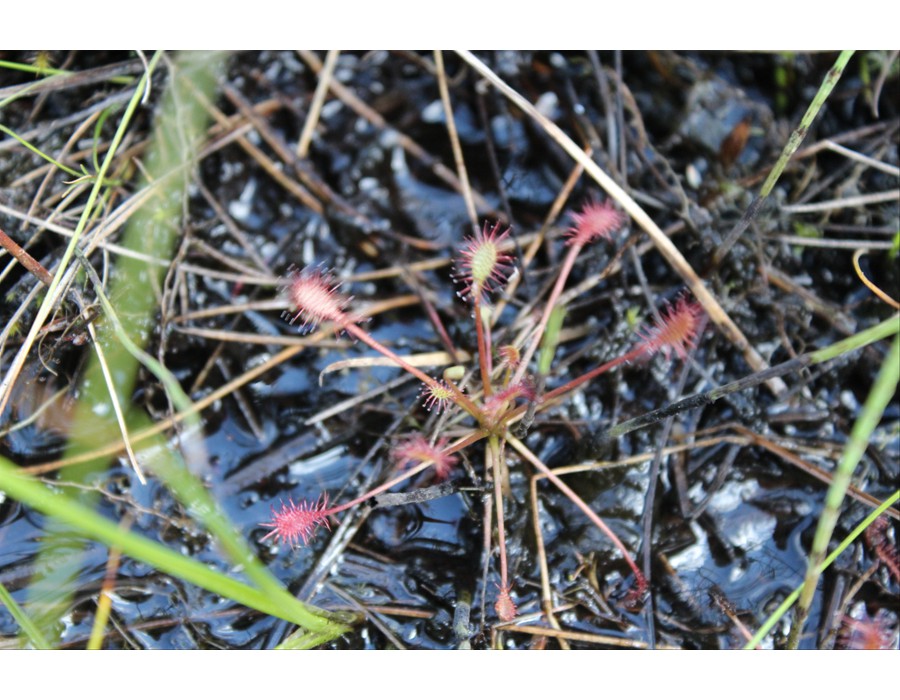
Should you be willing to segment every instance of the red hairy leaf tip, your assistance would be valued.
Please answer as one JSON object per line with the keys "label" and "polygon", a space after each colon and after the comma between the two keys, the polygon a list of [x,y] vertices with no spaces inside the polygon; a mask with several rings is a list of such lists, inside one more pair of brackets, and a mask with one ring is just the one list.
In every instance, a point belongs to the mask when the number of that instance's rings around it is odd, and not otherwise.
{"label": "red hairy leaf tip", "polygon": [[702,308],[698,303],[689,301],[684,297],[680,297],[673,306],[669,306],[661,311],[661,322],[640,334],[643,340],[644,351],[648,354],[654,354],[661,351],[668,360],[673,352],[682,360],[686,358],[689,349],[695,348],[696,338],[703,313]]}
{"label": "red hairy leaf tip", "polygon": [[327,506],[327,495],[324,495],[314,502],[301,501],[296,504],[291,500],[286,503],[282,503],[280,510],[272,509],[272,520],[259,525],[271,528],[270,532],[262,538],[261,542],[271,538],[283,544],[288,544],[293,548],[297,547],[302,540],[302,545],[307,545],[314,536],[319,525],[323,525],[330,530],[328,518],[331,513]]}
{"label": "red hairy leaf tip", "polygon": [[422,394],[425,398],[423,403],[427,410],[435,410],[438,414],[445,409],[449,403],[453,401],[453,392],[450,386],[444,380],[436,380],[434,385],[425,385]]}
{"label": "red hairy leaf tip", "polygon": [[300,322],[300,330],[305,333],[314,329],[324,322],[332,322],[339,329],[353,323],[360,323],[363,319],[344,310],[352,299],[339,294],[340,285],[328,271],[317,267],[308,267],[301,270],[294,269],[290,271],[284,290],[290,302],[292,310],[286,313],[291,323]]}
{"label": "red hairy leaf tip", "polygon": [[508,622],[514,619],[517,614],[517,608],[511,597],[511,586],[498,586],[498,593],[494,608],[497,615],[502,622]]}
{"label": "red hairy leaf tip", "polygon": [[599,202],[595,201],[587,204],[578,212],[571,214],[573,225],[568,231],[568,244],[574,246],[584,246],[600,238],[609,238],[624,222],[624,216],[609,202]]}
{"label": "red hairy leaf tip", "polygon": [[444,452],[449,441],[447,438],[440,438],[432,446],[423,435],[416,435],[396,445],[393,451],[394,458],[397,462],[397,466],[403,469],[412,467],[426,461],[432,461],[436,477],[440,480],[446,479],[458,461],[458,456]]}

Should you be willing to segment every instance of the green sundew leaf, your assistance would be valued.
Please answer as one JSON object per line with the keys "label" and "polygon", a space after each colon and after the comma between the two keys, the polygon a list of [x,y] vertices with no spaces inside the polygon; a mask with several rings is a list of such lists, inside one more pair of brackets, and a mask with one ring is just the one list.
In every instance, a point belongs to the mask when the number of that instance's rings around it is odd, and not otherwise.
{"label": "green sundew leaf", "polygon": [[558,305],[552,311],[545,329],[541,344],[538,369],[539,373],[545,375],[549,373],[559,340],[559,336],[566,312],[566,307],[562,305]]}

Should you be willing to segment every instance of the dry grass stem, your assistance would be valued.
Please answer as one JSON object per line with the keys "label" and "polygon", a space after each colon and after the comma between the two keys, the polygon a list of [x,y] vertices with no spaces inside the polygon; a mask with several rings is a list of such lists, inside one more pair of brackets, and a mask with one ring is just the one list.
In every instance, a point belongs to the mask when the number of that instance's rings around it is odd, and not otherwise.
{"label": "dry grass stem", "polygon": [[296,151],[298,158],[304,159],[308,156],[308,152],[322,108],[328,93],[329,87],[340,51],[336,50],[329,50],[326,56],[324,64],[319,74],[319,80],[311,102],[307,119],[301,132]]}
{"label": "dry grass stem", "polygon": [[[350,90],[336,80],[332,79],[329,86],[332,92],[345,104],[362,117],[378,128],[396,133],[400,145],[406,152],[430,168],[434,174],[457,192],[462,193],[462,185],[454,173],[432,156],[423,148],[413,140],[388,125],[384,118],[361,100]],[[473,195],[477,208],[487,216],[502,219],[502,215],[493,208],[482,195],[473,191]],[[300,56],[316,73],[322,69],[322,63],[315,54],[310,51],[297,51]]]}
{"label": "dry grass stem", "polygon": [[463,197],[472,227],[473,235],[477,236],[480,229],[477,213],[458,135],[446,77],[442,53],[439,49],[433,52],[435,62],[436,74],[449,138]]}
{"label": "dry grass stem", "polygon": [[[662,254],[680,275],[712,319],[743,354],[749,366],[758,372],[767,369],[768,365],[747,340],[742,331],[737,327],[680,252],[637,202],[606,174],[558,127],[539,112],[535,107],[509,86],[469,51],[458,51],[459,55],[509,99],[533,119],[577,162],[581,164],[592,178],[646,231]],[[782,394],[788,389],[781,378],[775,378],[766,382],[776,395]]]}
{"label": "dry grass stem", "polygon": [[862,270],[859,263],[860,257],[868,251],[861,249],[855,251],[852,259],[854,268],[858,276],[865,286],[871,291],[880,299],[890,306],[895,309],[900,310],[900,303],[892,298],[868,279]]}
{"label": "dry grass stem", "polygon": [[89,321],[87,325],[104,379],[106,384],[110,400],[122,437],[122,442],[130,464],[135,472],[141,484],[146,484],[146,479],[135,454],[129,436],[129,432],[116,387],[112,376],[101,344],[97,342],[96,330],[93,323]]}
{"label": "dry grass stem", "polygon": [[883,192],[879,192],[807,204],[785,205],[780,208],[783,212],[789,214],[810,213],[835,210],[847,208],[857,208],[873,204],[878,204],[895,201],[900,201],[900,190],[892,190]]}

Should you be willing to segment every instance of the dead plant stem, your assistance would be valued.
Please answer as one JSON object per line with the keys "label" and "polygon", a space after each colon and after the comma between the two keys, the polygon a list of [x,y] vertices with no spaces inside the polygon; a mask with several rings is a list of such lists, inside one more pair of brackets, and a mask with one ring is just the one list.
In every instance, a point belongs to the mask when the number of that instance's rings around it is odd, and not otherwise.
{"label": "dead plant stem", "polygon": [[[637,202],[614,181],[592,160],[555,124],[538,111],[535,107],[486,66],[483,62],[470,52],[462,50],[457,54],[489,81],[503,94],[539,124],[574,160],[582,165],[588,173],[648,234],[660,252],[690,288],[709,316],[743,354],[748,364],[757,372],[768,368],[767,364],[724,310],[678,249]],[[788,389],[780,377],[767,378],[767,384],[774,394],[780,395]]]}

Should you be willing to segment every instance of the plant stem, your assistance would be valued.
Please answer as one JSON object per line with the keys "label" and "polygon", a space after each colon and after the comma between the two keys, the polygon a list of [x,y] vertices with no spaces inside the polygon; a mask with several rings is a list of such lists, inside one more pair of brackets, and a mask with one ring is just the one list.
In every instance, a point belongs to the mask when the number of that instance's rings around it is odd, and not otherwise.
{"label": "plant stem", "polygon": [[492,395],[490,356],[485,337],[485,324],[482,315],[481,296],[481,290],[475,290],[479,293],[473,294],[473,308],[475,320],[480,370],[482,381],[482,390],[485,399]]}
{"label": "plant stem", "polygon": [[0,124],[0,133],[4,133],[20,143],[26,148],[51,164],[58,169],[75,178],[80,178],[84,177],[84,173],[78,171],[59,162],[30,143],[8,128]]}
{"label": "plant stem", "polygon": [[[443,389],[443,385],[406,361],[391,350],[376,340],[362,328],[353,322],[341,324],[342,328],[359,340],[366,344],[374,350],[387,357],[428,386],[434,389]],[[447,382],[453,395],[453,401],[481,422],[483,415],[482,411],[451,382]]]}
{"label": "plant stem", "polygon": [[[329,508],[324,511],[326,515],[333,515],[360,504],[380,494],[420,473],[433,464],[429,459],[420,463],[415,467],[406,471],[392,479],[348,502]],[[451,454],[464,448],[482,439],[487,435],[484,431],[478,430],[447,448],[444,452]]]}
{"label": "plant stem", "polygon": [[636,578],[637,587],[641,589],[646,588],[646,582],[642,573],[621,541],[599,516],[564,482],[520,441],[512,435],[506,435],[507,442],[523,457],[547,478],[581,510],[613,543],[621,552],[626,562],[632,570]]}
{"label": "plant stem", "polygon": [[[647,232],[660,252],[674,269],[681,275],[710,317],[743,354],[750,367],[757,371],[767,367],[763,359],[710,292],[679,250],[639,204],[607,174],[563,131],[469,51],[459,50],[457,54],[526,114],[541,126],[607,193],[614,200]],[[785,389],[784,384],[776,379],[771,381],[769,385],[775,395],[780,395]]]}
{"label": "plant stem", "polygon": [[[851,533],[828,555],[818,568],[819,575],[835,562],[839,556],[855,541],[859,538],[868,527],[900,500],[900,491],[896,491],[855,527]],[[803,588],[802,584],[792,591],[756,632],[752,639],[742,648],[746,649],[756,648],[777,623],[785,615],[798,599]]]}
{"label": "plant stem", "polygon": [[35,259],[12,239],[0,228],[0,244],[4,248],[30,272],[46,286],[50,286],[53,280],[53,276]]}
{"label": "plant stem", "polygon": [[520,364],[513,378],[513,383],[520,381],[527,370],[528,364],[541,342],[543,334],[551,314],[561,294],[575,261],[583,246],[573,244],[569,249],[561,267],[557,280],[545,305],[541,319],[533,334],[528,347],[521,357]]}
{"label": "plant stem", "polygon": [[499,440],[496,435],[490,435],[488,442],[488,447],[486,451],[489,461],[489,465],[494,483],[495,503],[497,518],[498,545],[500,561],[501,589],[509,591],[508,578],[508,570],[505,531],[505,524],[502,487],[502,472],[501,467],[502,451],[500,447]]}
{"label": "plant stem", "polygon": [[713,267],[718,266],[755,217],[771,192],[787,164],[808,132],[811,125],[853,54],[853,51],[843,51],[827,74],[816,95],[801,120],[800,124],[792,133],[777,161],[764,183],[758,196],[752,201],[747,210],[717,250],[712,262]]}
{"label": "plant stem", "polygon": [[788,642],[788,648],[797,649],[810,608],[820,575],[819,570],[827,552],[827,548],[840,514],[840,508],[854,471],[868,445],[872,433],[877,426],[900,381],[900,334],[894,340],[859,416],[854,425],[843,454],[834,473],[834,477],[826,495],[825,504],[816,529],[805,579]]}
{"label": "plant stem", "polygon": [[573,390],[579,386],[612,369],[620,365],[633,361],[637,359],[646,353],[646,345],[640,342],[637,346],[627,353],[596,368],[545,394],[542,399],[542,404],[550,401]]}

